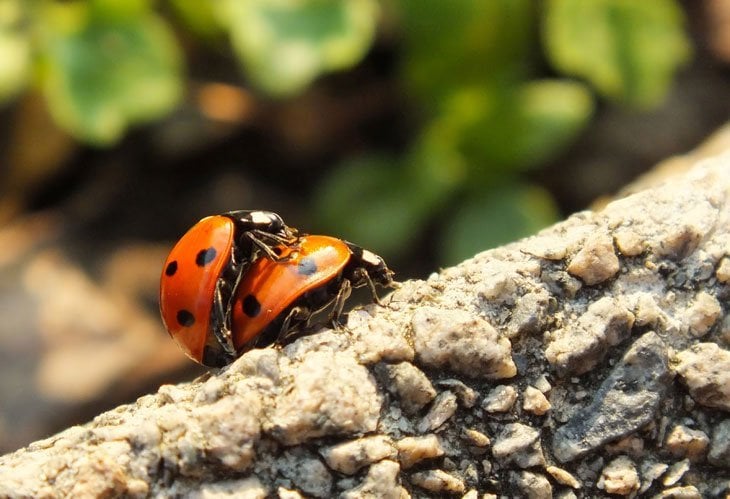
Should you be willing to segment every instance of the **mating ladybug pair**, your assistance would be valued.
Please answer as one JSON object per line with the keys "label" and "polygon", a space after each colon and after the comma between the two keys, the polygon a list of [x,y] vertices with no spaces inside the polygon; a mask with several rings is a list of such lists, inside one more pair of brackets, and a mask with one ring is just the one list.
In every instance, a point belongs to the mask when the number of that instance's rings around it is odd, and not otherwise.
{"label": "mating ladybug pair", "polygon": [[219,367],[226,365],[251,348],[270,345],[278,339],[306,327],[314,314],[332,305],[330,320],[336,325],[352,288],[368,286],[375,302],[379,302],[375,286],[393,287],[392,273],[380,257],[349,242],[328,236],[300,235],[296,229],[287,226],[278,214],[265,211],[235,211],[202,219],[181,238],[167,258],[161,278],[160,295],[161,316],[168,332],[190,358],[206,366]]}

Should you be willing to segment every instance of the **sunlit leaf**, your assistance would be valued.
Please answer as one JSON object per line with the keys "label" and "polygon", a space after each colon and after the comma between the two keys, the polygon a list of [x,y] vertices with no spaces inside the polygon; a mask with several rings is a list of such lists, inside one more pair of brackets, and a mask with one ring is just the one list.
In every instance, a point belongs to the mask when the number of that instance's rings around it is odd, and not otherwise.
{"label": "sunlit leaf", "polygon": [[603,95],[637,106],[651,106],[661,102],[668,90],[675,72],[690,57],[690,44],[683,28],[684,19],[679,5],[673,0],[549,0],[546,5],[546,14],[544,28],[544,39],[548,55],[553,64],[561,71],[587,78]]}
{"label": "sunlit leaf", "polygon": [[261,88],[274,95],[290,95],[303,89],[321,74],[350,67],[359,61],[371,45],[375,32],[379,10],[377,0],[225,0],[220,5],[220,18],[229,28],[234,48],[240,59],[248,76]]}
{"label": "sunlit leaf", "polygon": [[28,37],[21,29],[22,14],[20,2],[16,0],[0,0],[0,104],[17,94],[24,86],[29,76],[30,54],[30,45]]}
{"label": "sunlit leaf", "polygon": [[[141,10],[145,3],[137,0],[126,7],[120,5],[120,0],[97,0],[89,5],[76,3],[52,4],[45,12],[42,46],[44,56],[41,76],[44,93],[54,118],[66,129],[81,139],[98,144],[109,144],[118,140],[129,125],[154,119],[169,111],[178,102],[182,91],[180,54],[169,28],[152,12],[147,9]],[[115,8],[110,11],[103,10],[105,4]]]}
{"label": "sunlit leaf", "polygon": [[550,194],[538,187],[518,184],[506,184],[487,191],[473,191],[449,219],[442,238],[442,252],[444,264],[455,264],[480,252],[534,233],[557,219],[557,210]]}

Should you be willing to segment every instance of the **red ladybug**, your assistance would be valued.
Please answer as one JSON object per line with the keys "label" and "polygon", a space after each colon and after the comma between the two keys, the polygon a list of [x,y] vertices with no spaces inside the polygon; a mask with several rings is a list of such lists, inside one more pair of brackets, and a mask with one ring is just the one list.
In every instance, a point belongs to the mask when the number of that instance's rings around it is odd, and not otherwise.
{"label": "red ladybug", "polygon": [[312,315],[331,305],[330,320],[336,325],[343,308],[352,288],[368,286],[375,302],[380,303],[374,286],[393,287],[392,272],[388,268],[382,258],[349,242],[328,236],[308,235],[300,237],[295,245],[280,247],[282,259],[259,258],[243,277],[234,294],[232,305],[232,328],[234,347],[239,355],[252,348],[269,345],[281,337],[307,326]]}
{"label": "red ladybug", "polygon": [[237,284],[253,262],[263,255],[265,259],[279,259],[272,247],[294,243],[297,239],[296,230],[286,226],[279,215],[265,211],[235,211],[202,219],[183,236],[171,251],[164,265],[160,288],[160,308],[163,321],[170,335],[190,358],[205,365],[220,365],[221,359],[232,358],[236,355],[230,331],[230,301]]}

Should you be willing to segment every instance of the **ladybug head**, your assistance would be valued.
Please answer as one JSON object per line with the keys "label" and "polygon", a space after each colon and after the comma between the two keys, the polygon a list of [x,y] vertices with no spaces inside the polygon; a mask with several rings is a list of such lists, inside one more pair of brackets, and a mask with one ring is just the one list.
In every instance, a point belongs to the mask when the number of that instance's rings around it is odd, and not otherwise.
{"label": "ladybug head", "polygon": [[383,287],[393,287],[393,277],[394,273],[387,266],[384,260],[379,256],[365,249],[350,246],[353,250],[353,259],[358,263],[356,264],[367,273],[372,282]]}

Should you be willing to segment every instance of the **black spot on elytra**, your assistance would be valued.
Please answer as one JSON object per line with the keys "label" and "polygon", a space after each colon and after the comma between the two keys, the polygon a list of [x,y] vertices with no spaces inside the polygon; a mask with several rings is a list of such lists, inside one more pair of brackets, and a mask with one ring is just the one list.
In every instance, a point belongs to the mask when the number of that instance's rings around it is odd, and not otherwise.
{"label": "black spot on elytra", "polygon": [[315,274],[317,271],[317,267],[316,263],[312,257],[305,257],[300,259],[297,266],[297,272],[301,275],[309,276]]}
{"label": "black spot on elytra", "polygon": [[258,316],[261,311],[261,304],[254,295],[250,294],[243,299],[242,306],[243,313],[247,316],[252,318]]}
{"label": "black spot on elytra", "polygon": [[165,275],[168,276],[172,276],[176,273],[178,266],[178,265],[177,261],[171,261],[167,266],[165,270]]}
{"label": "black spot on elytra", "polygon": [[208,264],[212,262],[215,258],[218,252],[212,247],[209,248],[205,249],[199,251],[196,257],[196,264],[201,267],[203,267]]}
{"label": "black spot on elytra", "polygon": [[192,313],[187,310],[183,309],[178,312],[176,318],[179,324],[184,327],[188,327],[192,326],[195,322],[195,318]]}

